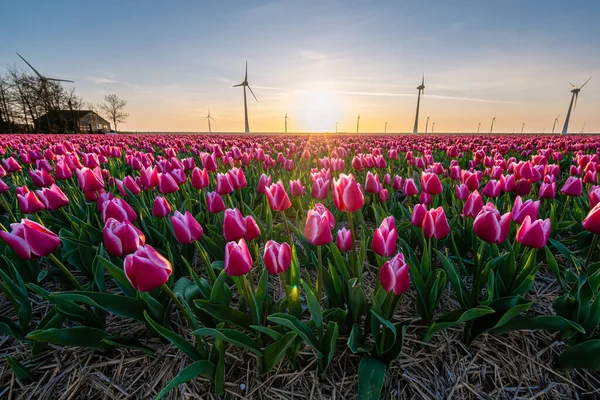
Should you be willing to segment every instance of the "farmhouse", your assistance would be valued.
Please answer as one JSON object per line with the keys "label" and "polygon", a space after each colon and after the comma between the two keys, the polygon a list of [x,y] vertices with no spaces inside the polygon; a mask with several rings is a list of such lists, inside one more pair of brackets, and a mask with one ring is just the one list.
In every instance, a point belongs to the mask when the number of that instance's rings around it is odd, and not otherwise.
{"label": "farmhouse", "polygon": [[48,131],[55,132],[59,131],[68,132],[95,133],[105,133],[111,131],[111,124],[92,110],[61,110],[59,111],[51,111],[34,120],[34,126],[36,131]]}

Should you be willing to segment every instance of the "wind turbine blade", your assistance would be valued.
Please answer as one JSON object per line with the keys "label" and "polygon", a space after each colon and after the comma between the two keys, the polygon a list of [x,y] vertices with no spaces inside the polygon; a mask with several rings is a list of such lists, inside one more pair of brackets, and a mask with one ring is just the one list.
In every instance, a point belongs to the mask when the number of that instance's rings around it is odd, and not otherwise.
{"label": "wind turbine blade", "polygon": [[247,82],[247,78],[248,74],[247,62],[246,60],[245,75],[245,80],[243,81]]}
{"label": "wind turbine blade", "polygon": [[69,80],[60,79],[56,78],[47,78],[45,79],[49,81],[66,82],[75,83],[75,81]]}
{"label": "wind turbine blade", "polygon": [[575,111],[576,107],[578,98],[578,93],[579,92],[575,93],[575,97],[574,108]]}
{"label": "wind turbine blade", "polygon": [[257,98],[249,85],[247,86],[250,91],[254,97],[257,102],[259,102]]}
{"label": "wind turbine blade", "polygon": [[576,88],[576,86],[570,82],[568,83],[574,88]]}
{"label": "wind turbine blade", "polygon": [[18,53],[15,53],[35,72],[35,73],[40,79],[44,79],[44,77],[26,60]]}
{"label": "wind turbine blade", "polygon": [[244,83],[239,83],[241,84],[233,85],[233,87],[237,87],[244,86]]}
{"label": "wind turbine blade", "polygon": [[582,88],[590,81],[592,77],[590,77],[584,84],[580,86],[580,90]]}

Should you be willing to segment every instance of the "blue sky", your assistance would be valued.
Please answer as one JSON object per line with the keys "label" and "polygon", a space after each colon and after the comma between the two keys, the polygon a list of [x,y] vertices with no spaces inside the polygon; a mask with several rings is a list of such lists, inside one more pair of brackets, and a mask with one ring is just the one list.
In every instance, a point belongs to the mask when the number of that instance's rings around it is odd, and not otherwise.
{"label": "blue sky", "polygon": [[426,88],[421,112],[422,131],[428,115],[436,124],[435,131],[473,131],[479,122],[488,127],[492,116],[497,116],[497,130],[510,132],[525,123],[525,131],[548,131],[558,113],[562,124],[570,98],[569,80],[577,85],[596,75],[581,92],[569,131],[579,131],[585,122],[585,131],[600,131],[600,50],[600,1],[531,1],[328,1],[215,1],[211,2],[119,1],[15,1],[4,5],[0,36],[7,39],[0,48],[0,66],[24,65],[15,54],[17,50],[45,75],[75,79],[77,91],[86,101],[99,102],[105,94],[116,93],[129,102],[130,119],[123,126],[124,130],[197,131],[207,130],[204,117],[209,106],[214,117],[213,130],[238,131],[243,129],[242,89],[230,87],[243,79],[245,59],[249,64],[249,82],[261,103],[248,103],[252,131],[282,131],[284,113],[290,116],[290,130],[333,131],[338,120],[340,130],[355,131],[357,114],[361,113],[361,131],[381,131],[387,120],[389,131],[410,131],[414,122],[416,88],[424,71]]}

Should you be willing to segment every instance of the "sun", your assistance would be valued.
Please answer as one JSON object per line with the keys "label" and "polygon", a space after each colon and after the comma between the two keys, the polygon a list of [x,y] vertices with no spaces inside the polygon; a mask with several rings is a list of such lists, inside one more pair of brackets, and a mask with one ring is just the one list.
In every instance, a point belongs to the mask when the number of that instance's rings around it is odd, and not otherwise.
{"label": "sun", "polygon": [[334,93],[317,90],[304,90],[298,92],[294,103],[293,114],[290,113],[290,122],[292,119],[292,114],[297,121],[297,130],[309,132],[331,132],[335,131],[336,123],[340,117],[342,108],[341,99]]}

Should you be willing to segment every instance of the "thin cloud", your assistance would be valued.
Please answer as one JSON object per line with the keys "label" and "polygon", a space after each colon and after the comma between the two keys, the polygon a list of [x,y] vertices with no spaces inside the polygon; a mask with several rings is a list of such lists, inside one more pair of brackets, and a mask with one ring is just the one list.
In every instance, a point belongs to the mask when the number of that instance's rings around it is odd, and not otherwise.
{"label": "thin cloud", "polygon": [[86,79],[90,81],[95,84],[110,84],[119,83],[117,82],[119,81],[108,78],[102,77],[87,77]]}

